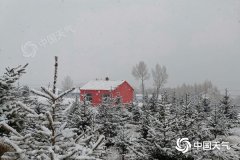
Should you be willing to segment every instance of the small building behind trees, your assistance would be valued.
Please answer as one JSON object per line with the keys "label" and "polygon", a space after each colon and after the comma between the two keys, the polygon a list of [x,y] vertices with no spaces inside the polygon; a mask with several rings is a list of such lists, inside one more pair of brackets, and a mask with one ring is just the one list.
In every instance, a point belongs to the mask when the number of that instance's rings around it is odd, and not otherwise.
{"label": "small building behind trees", "polygon": [[80,88],[80,97],[81,101],[85,101],[84,100],[89,102],[93,104],[92,105],[96,106],[109,100],[114,100],[112,101],[116,104],[120,103],[125,104],[129,104],[133,102],[134,94],[134,90],[132,86],[126,81],[115,81],[109,80],[109,78],[104,79],[106,80],[98,80],[90,81]]}

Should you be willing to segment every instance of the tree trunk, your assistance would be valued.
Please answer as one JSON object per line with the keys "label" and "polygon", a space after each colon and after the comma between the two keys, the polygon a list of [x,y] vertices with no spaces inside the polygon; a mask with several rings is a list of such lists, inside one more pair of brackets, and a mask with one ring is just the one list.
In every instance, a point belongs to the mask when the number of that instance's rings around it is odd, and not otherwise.
{"label": "tree trunk", "polygon": [[141,83],[142,87],[142,91],[143,101],[145,97],[145,96],[144,92],[145,94],[144,84],[144,80],[142,78]]}
{"label": "tree trunk", "polygon": [[125,160],[124,154],[122,154],[122,160]]}
{"label": "tree trunk", "polygon": [[156,100],[158,100],[159,96],[160,87],[157,87],[156,94]]}
{"label": "tree trunk", "polygon": [[[53,93],[56,94],[56,90],[57,78],[58,64],[58,58],[59,57],[55,56],[55,63],[54,68],[55,66],[54,75],[53,89]],[[52,128],[52,146],[56,145],[55,144],[55,128],[52,126],[51,130]],[[52,116],[54,122],[55,120],[55,107],[52,107]],[[53,103],[55,106],[56,101],[57,100],[53,99]]]}

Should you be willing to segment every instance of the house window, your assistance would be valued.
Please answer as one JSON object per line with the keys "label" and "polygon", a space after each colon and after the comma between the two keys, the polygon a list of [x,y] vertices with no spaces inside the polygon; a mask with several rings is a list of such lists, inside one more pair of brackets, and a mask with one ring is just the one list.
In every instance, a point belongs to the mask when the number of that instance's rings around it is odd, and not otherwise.
{"label": "house window", "polygon": [[86,93],[86,101],[88,102],[92,102],[92,94],[88,93],[87,95]]}
{"label": "house window", "polygon": [[110,94],[103,94],[102,97],[102,102],[107,103],[105,102],[109,102],[110,98]]}

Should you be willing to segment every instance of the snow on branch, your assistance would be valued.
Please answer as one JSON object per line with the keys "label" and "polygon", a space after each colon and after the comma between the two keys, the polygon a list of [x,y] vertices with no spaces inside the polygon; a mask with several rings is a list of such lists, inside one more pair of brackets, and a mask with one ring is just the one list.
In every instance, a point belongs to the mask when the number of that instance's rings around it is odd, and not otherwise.
{"label": "snow on branch", "polygon": [[33,110],[29,108],[29,107],[22,103],[23,102],[18,101],[16,104],[21,107],[21,108],[34,115],[37,115],[37,113]]}
{"label": "snow on branch", "polygon": [[45,135],[50,136],[52,134],[50,130],[44,126],[41,126],[42,131],[38,131],[41,133]]}
{"label": "snow on branch", "polygon": [[47,115],[48,122],[49,121],[50,126],[53,126],[53,122],[54,124],[52,116],[49,111],[48,113],[47,111],[46,115]]}
{"label": "snow on branch", "polygon": [[96,149],[101,145],[105,138],[105,136],[104,135],[100,135],[99,139],[98,140],[93,146],[92,150],[94,151]]}
{"label": "snow on branch", "polygon": [[4,139],[4,143],[5,143],[9,145],[15,150],[18,155],[19,153],[20,159],[24,159],[25,155],[24,156],[24,152],[19,146],[8,139]]}
{"label": "snow on branch", "polygon": [[67,122],[64,122],[59,128],[60,131],[65,130],[63,129],[67,126]]}
{"label": "snow on branch", "polygon": [[17,74],[20,75],[24,73],[26,73],[25,70],[28,65],[28,62],[26,65],[22,66],[20,64],[19,68],[16,69]]}
{"label": "snow on branch", "polygon": [[155,142],[154,141],[155,146],[160,150],[162,150],[161,146],[160,146]]}
{"label": "snow on branch", "polygon": [[1,80],[0,81],[0,86],[2,86],[7,87],[8,85],[8,84]]}
{"label": "snow on branch", "polygon": [[64,160],[70,158],[71,157],[79,151],[77,150],[73,151],[72,151],[67,154],[68,155],[64,155],[58,158],[61,160]]}
{"label": "snow on branch", "polygon": [[82,144],[87,143],[95,136],[93,135],[87,137],[83,139],[81,139],[79,140],[78,138],[77,143]]}
{"label": "snow on branch", "polygon": [[51,99],[51,97],[50,97],[47,95],[46,95],[43,93],[39,91],[32,89],[31,91],[32,93],[41,97],[48,98],[46,99]]}
{"label": "snow on branch", "polygon": [[73,88],[68,90],[67,90],[59,95],[57,98],[58,99],[63,97],[67,94],[73,91],[75,88]]}
{"label": "snow on branch", "polygon": [[75,141],[75,143],[77,143],[81,141],[81,138],[86,134],[84,133],[83,133],[77,137]]}
{"label": "snow on branch", "polygon": [[8,68],[10,67],[6,68],[6,72],[7,71],[5,74],[9,77],[13,77],[20,76],[24,73],[26,73],[25,70],[28,65],[28,62],[27,64],[23,66],[19,65],[18,67],[12,68]]}
{"label": "snow on branch", "polygon": [[191,106],[192,102],[191,101],[186,105],[188,106],[184,105],[182,105],[186,108],[189,108]]}
{"label": "snow on branch", "polygon": [[45,87],[41,87],[44,92],[52,98],[50,99],[55,99],[53,100],[57,99],[57,96],[56,95],[46,88]]}
{"label": "snow on branch", "polygon": [[49,151],[51,160],[57,160],[58,159],[51,147],[49,147],[48,150]]}
{"label": "snow on branch", "polygon": [[22,137],[17,131],[10,126],[4,122],[0,122],[0,128],[2,128],[10,132],[11,132],[16,135],[20,137]]}
{"label": "snow on branch", "polygon": [[144,157],[145,156],[141,153],[137,151],[133,148],[129,146],[128,147],[129,149],[133,151],[136,155],[140,157]]}

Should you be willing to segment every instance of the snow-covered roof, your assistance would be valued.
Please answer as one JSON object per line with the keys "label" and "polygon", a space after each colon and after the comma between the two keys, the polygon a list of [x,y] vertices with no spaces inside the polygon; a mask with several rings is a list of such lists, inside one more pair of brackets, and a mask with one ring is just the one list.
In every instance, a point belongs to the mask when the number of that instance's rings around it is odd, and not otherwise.
{"label": "snow-covered roof", "polygon": [[119,81],[103,80],[94,80],[96,81],[91,81],[86,84],[82,87],[79,89],[84,90],[113,90],[115,89],[125,81]]}

